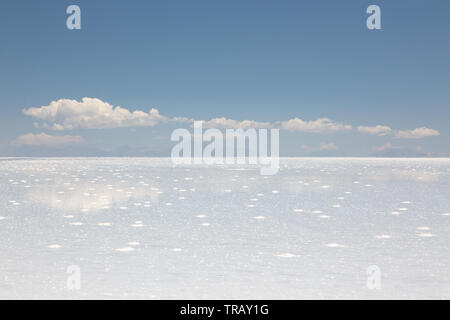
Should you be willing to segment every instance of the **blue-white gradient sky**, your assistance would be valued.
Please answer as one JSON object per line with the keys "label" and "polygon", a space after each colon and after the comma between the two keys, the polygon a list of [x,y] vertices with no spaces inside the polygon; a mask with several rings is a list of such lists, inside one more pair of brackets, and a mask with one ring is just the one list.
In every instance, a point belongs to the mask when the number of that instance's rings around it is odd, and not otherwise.
{"label": "blue-white gradient sky", "polygon": [[[169,141],[172,130],[181,127],[189,128],[191,119],[204,120],[218,128],[271,126],[280,128],[280,155],[285,156],[450,156],[450,0],[365,1],[361,0],[154,0],[150,1],[56,0],[30,1],[0,1],[0,156],[169,156],[173,143]],[[382,30],[368,30],[366,8],[372,4],[380,5],[382,15]],[[81,30],[68,30],[66,9],[71,3],[81,7]]]}

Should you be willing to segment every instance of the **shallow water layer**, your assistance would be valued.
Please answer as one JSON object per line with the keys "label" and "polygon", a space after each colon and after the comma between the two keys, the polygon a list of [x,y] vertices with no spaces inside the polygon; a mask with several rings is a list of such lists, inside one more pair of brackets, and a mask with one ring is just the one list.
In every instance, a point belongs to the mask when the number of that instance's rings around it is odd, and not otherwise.
{"label": "shallow water layer", "polygon": [[384,298],[450,298],[450,159],[368,159],[296,158],[282,159],[280,172],[273,176],[261,176],[256,166],[211,166],[173,167],[169,158],[125,158],[0,159],[0,298],[86,298],[223,299]]}

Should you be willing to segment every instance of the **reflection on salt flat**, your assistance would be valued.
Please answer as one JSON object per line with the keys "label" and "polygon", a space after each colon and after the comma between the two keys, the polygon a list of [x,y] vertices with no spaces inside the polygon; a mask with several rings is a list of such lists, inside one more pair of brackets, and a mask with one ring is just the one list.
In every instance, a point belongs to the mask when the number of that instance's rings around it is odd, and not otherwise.
{"label": "reflection on salt flat", "polygon": [[[72,187],[66,187],[64,191],[55,191],[53,184],[45,188],[34,188],[29,190],[26,194],[26,199],[33,202],[42,204],[58,210],[66,212],[70,211],[95,212],[116,207],[124,208],[121,204],[133,201],[145,201],[144,206],[148,206],[152,203],[158,203],[162,192],[157,188],[151,188],[141,185],[129,187],[124,186],[116,187],[110,184],[92,183],[78,183]],[[140,206],[142,203],[135,203],[136,206]]]}
{"label": "reflection on salt flat", "polygon": [[406,181],[425,182],[423,183],[430,182],[436,182],[441,178],[441,174],[438,172],[434,172],[434,170],[416,169],[412,169],[408,170],[393,170],[382,175],[374,173],[375,174],[368,174],[366,177],[367,180],[377,181],[381,182],[382,181],[388,182],[389,181]]}
{"label": "reflection on salt flat", "polygon": [[[101,298],[106,295],[118,298],[238,298],[242,299],[333,298],[450,298],[450,257],[447,253],[450,245],[450,201],[446,190],[450,189],[450,160],[332,159],[282,159],[280,172],[274,176],[261,176],[256,168],[215,166],[183,168],[173,168],[169,159],[29,159],[0,161],[0,225],[2,261],[0,274],[7,276],[8,291],[0,287],[0,298],[22,297],[74,298],[78,297]],[[80,265],[83,282],[81,292],[69,292],[66,287],[66,270],[69,265]],[[366,269],[377,264],[383,277],[382,290],[375,292],[366,290]]]}

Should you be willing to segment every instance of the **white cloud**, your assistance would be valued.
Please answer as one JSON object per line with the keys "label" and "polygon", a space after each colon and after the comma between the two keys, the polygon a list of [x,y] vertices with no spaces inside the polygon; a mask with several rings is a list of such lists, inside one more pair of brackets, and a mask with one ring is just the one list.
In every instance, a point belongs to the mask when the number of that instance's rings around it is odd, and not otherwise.
{"label": "white cloud", "polygon": [[232,119],[228,119],[224,117],[219,118],[215,118],[208,121],[203,121],[203,126],[206,128],[231,129],[238,129],[259,128],[271,128],[273,125],[268,122],[260,122],[249,120],[238,121]]}
{"label": "white cloud", "polygon": [[420,127],[422,128],[417,128],[413,130],[401,130],[396,132],[395,137],[395,138],[402,139],[420,139],[425,137],[438,136],[441,134],[436,130],[424,127]]}
{"label": "white cloud", "polygon": [[[76,100],[62,99],[51,102],[48,106],[44,106],[37,108],[31,108],[23,110],[23,114],[51,123],[50,128],[54,130],[69,130],[77,128],[98,128],[96,129],[140,126],[153,126],[162,121],[169,119],[159,114],[158,110],[153,108],[148,112],[138,110],[131,112],[127,109],[118,106],[114,107],[108,103],[96,98],[83,98],[81,102]],[[46,123],[43,127],[49,127]]]}
{"label": "white cloud", "polygon": [[321,118],[311,121],[305,121],[299,118],[296,118],[281,122],[281,128],[287,130],[291,131],[295,131],[315,133],[327,133],[341,131],[347,131],[352,130],[352,126],[334,122],[327,118]]}
{"label": "white cloud", "polygon": [[44,133],[38,134],[34,134],[30,133],[21,136],[16,139],[11,143],[14,145],[41,146],[48,146],[48,147],[64,145],[69,144],[76,144],[84,142],[84,139],[80,136],[72,136],[68,135],[62,136],[57,136],[49,135]]}
{"label": "white cloud", "polygon": [[391,133],[392,129],[390,127],[383,125],[379,125],[375,126],[371,126],[373,127],[367,126],[359,126],[357,127],[357,131],[362,133],[371,134],[375,135],[384,136],[390,133]]}
{"label": "white cloud", "polygon": [[390,143],[388,143],[381,146],[372,148],[376,151],[381,151],[379,152],[383,151],[397,149],[399,148],[394,146]]}
{"label": "white cloud", "polygon": [[339,149],[338,148],[334,143],[321,143],[319,147],[320,150],[334,151]]}

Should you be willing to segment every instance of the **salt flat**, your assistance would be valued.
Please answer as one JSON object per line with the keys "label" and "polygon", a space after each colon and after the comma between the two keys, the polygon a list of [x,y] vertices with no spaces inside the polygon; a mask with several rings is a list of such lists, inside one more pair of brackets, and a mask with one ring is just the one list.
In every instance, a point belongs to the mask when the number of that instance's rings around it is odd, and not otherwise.
{"label": "salt flat", "polygon": [[[450,298],[450,159],[300,158],[282,158],[279,174],[272,176],[260,176],[258,167],[241,165],[173,167],[169,158],[106,158],[22,159],[2,158],[0,165],[0,298],[50,298],[75,299],[79,298],[230,299],[317,299]],[[72,265],[80,269],[80,290],[69,290],[67,283]],[[371,289],[365,284],[374,265],[380,272],[380,289]]]}

